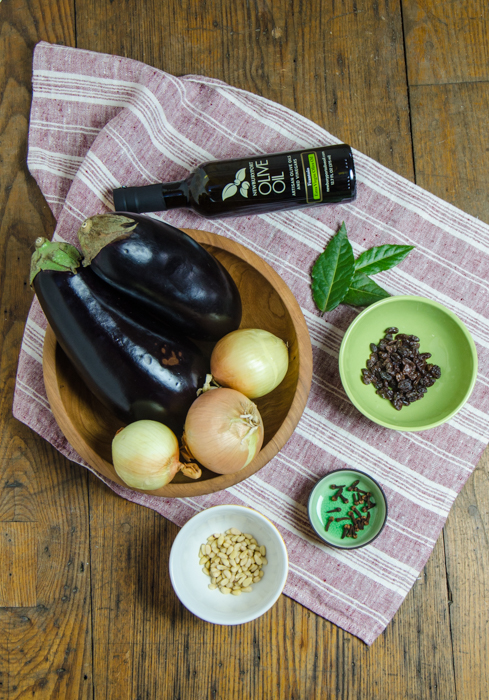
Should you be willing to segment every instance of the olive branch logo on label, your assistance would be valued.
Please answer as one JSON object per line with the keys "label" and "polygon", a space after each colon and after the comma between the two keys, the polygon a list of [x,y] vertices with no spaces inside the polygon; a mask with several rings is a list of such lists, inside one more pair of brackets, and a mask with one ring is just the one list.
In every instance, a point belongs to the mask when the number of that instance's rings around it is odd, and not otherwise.
{"label": "olive branch logo on label", "polygon": [[250,186],[249,182],[245,180],[246,174],[246,168],[243,168],[236,172],[234,182],[229,184],[225,186],[222,192],[222,201],[235,195],[239,186],[239,191],[242,196],[246,198],[248,197],[248,191]]}

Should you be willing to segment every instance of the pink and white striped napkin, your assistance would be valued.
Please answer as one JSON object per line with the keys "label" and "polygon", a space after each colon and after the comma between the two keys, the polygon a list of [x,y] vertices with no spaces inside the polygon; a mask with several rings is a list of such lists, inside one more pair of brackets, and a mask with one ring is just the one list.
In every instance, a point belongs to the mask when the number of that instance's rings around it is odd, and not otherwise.
{"label": "pink and white striped napkin", "polygon": [[[255,508],[276,523],[286,541],[291,561],[285,594],[371,644],[391,620],[428,559],[456,496],[476,465],[489,438],[489,227],[356,152],[358,196],[353,203],[209,222],[183,209],[165,213],[162,218],[175,226],[206,229],[246,245],[272,265],[293,291],[306,318],[313,346],[313,383],[308,403],[296,431],[281,453],[256,475],[226,491],[193,499],[175,500],[146,496],[108,483],[118,495],[151,508],[181,526],[195,513],[217,503],[241,503]],[[56,237],[76,243],[76,232],[85,217],[113,209],[111,190],[115,187],[181,179],[204,160],[317,146],[339,142],[322,128],[278,104],[210,78],[192,75],[178,78],[129,59],[41,43],[34,50],[33,95],[29,135],[28,164],[57,220]],[[322,317],[315,308],[310,291],[310,266],[344,220],[356,255],[369,247],[386,243],[411,244],[417,247],[402,265],[377,277],[392,294],[421,294],[444,304],[464,321],[476,341],[480,370],[474,392],[463,410],[445,425],[416,435],[383,429],[363,417],[349,402],[340,382],[337,358],[342,335],[358,311],[343,305]],[[359,466],[382,484],[389,502],[389,520],[375,543],[355,551],[336,550],[320,544],[309,526],[306,507],[309,494],[316,481],[332,469]],[[84,464],[61,434],[50,411],[42,380],[41,355],[46,322],[36,301],[27,321],[20,357],[13,413],[72,460]]]}

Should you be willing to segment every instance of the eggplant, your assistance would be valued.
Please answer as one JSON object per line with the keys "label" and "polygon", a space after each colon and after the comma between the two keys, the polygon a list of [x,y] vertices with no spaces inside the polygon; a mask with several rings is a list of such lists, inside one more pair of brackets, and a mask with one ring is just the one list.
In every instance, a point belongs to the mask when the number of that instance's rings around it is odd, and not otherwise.
{"label": "eggplant", "polygon": [[171,327],[194,339],[215,341],[239,327],[242,313],[241,299],[236,284],[221,263],[202,246],[182,231],[170,225],[141,215],[115,213],[89,217],[78,230],[78,237],[84,257],[83,265],[89,265],[99,277],[122,293],[129,296]]}
{"label": "eggplant", "polygon": [[59,343],[83,381],[104,406],[125,423],[147,418],[162,422],[180,437],[189,407],[196,398],[198,389],[203,386],[208,369],[208,361],[193,342],[162,327],[156,332],[155,322],[142,314],[133,301],[119,294],[100,279],[90,267],[80,267],[81,254],[75,247],[65,243],[52,243],[39,237],[31,263],[31,284]]}

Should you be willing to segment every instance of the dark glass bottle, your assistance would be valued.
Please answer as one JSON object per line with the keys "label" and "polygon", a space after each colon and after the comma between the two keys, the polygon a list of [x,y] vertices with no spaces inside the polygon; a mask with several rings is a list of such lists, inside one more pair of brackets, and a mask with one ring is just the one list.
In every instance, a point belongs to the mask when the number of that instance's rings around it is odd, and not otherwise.
{"label": "dark glass bottle", "polygon": [[208,218],[256,214],[354,199],[356,192],[356,179],[352,151],[348,145],[342,144],[298,151],[268,154],[218,161],[210,161],[201,165],[186,179],[181,181],[138,187],[124,187],[113,190],[115,211],[141,213],[187,207]]}

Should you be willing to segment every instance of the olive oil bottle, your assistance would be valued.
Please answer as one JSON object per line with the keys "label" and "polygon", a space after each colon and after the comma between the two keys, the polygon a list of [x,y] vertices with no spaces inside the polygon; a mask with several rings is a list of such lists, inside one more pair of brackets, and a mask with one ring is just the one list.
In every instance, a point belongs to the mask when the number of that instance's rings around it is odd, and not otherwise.
{"label": "olive oil bottle", "polygon": [[137,187],[124,187],[113,190],[115,211],[139,213],[162,211],[180,207],[187,207],[207,218],[259,214],[275,211],[352,200],[356,193],[356,179],[352,151],[348,145],[341,144],[298,151],[259,155],[226,160],[206,162],[195,169],[188,178],[180,181]]}

